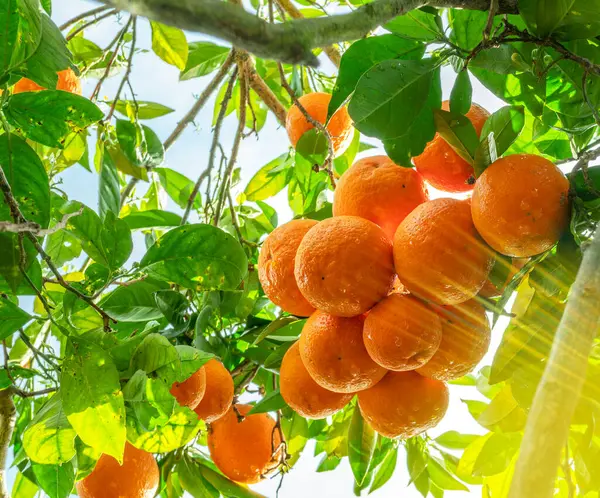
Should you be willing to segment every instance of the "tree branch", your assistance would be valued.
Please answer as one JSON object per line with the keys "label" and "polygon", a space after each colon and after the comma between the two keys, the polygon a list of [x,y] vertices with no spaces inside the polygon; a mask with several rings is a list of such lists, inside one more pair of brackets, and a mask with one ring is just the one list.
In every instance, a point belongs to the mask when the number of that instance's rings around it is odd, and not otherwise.
{"label": "tree branch", "polygon": [[7,488],[6,481],[6,471],[7,457],[11,440],[15,425],[16,419],[16,409],[10,391],[7,389],[0,392],[0,498],[10,498]]}
{"label": "tree branch", "polygon": [[83,207],[79,210],[72,213],[65,214],[62,219],[51,228],[47,229],[42,229],[38,223],[28,221],[21,223],[17,223],[4,221],[0,222],[0,232],[21,233],[28,232],[40,237],[50,235],[65,228],[69,220],[74,217],[80,215],[83,211]]}
{"label": "tree branch", "polygon": [[101,6],[82,13],[74,17],[62,24],[59,28],[61,31],[78,22],[84,19],[101,13],[109,9],[109,6]]}
{"label": "tree branch", "polygon": [[116,93],[114,97],[109,111],[105,119],[108,123],[112,117],[114,113],[116,106],[126,82],[129,79],[133,65],[133,60],[135,53],[136,40],[137,32],[137,18],[133,15],[131,20],[132,24],[132,37],[130,51],[128,59],[125,73],[120,83]]}
{"label": "tree branch", "polygon": [[[300,11],[293,3],[292,0],[276,0],[278,4],[288,15],[294,19],[303,19],[304,15]],[[329,46],[323,47],[323,50],[334,65],[339,68],[341,60],[341,53],[335,46],[331,45]]]}
{"label": "tree branch", "polygon": [[600,225],[586,250],[566,307],[555,336],[549,359],[538,387],[530,410],[510,491],[509,498],[551,498],[554,494],[555,478],[560,461],[562,450],[567,442],[570,423],[586,377],[589,355],[600,324],[600,231]]}
{"label": "tree branch", "polygon": [[219,142],[220,132],[227,108],[232,95],[233,89],[237,74],[237,67],[233,73],[230,79],[227,87],[225,93],[215,125],[213,132],[213,139],[209,155],[209,160],[207,168],[200,174],[196,182],[188,200],[184,214],[181,221],[181,225],[184,225],[189,217],[194,201],[202,183],[211,173],[214,167],[214,161],[217,147]]}
{"label": "tree branch", "polygon": [[225,201],[226,192],[228,191],[232,173],[236,163],[240,144],[243,138],[243,134],[246,118],[246,109],[249,98],[248,81],[247,76],[242,65],[239,70],[240,98],[239,107],[238,126],[232,147],[232,149],[228,164],[221,180],[221,185],[217,200],[217,205],[213,221],[213,226],[218,226],[221,218],[222,211]]}
{"label": "tree branch", "polygon": [[[273,25],[236,5],[218,0],[191,0],[175,2],[171,0],[101,0],[116,8],[187,30],[207,34],[228,41],[234,46],[245,49],[261,57],[292,63],[301,63],[316,66],[319,62],[312,52],[312,48],[329,46],[335,43],[359,39],[374,29],[397,16],[426,5],[437,7],[452,7],[489,11],[489,0],[376,0],[349,13],[309,19],[300,19]],[[500,0],[498,13],[517,13],[517,0]]]}
{"label": "tree branch", "polygon": [[69,41],[87,28],[96,24],[102,20],[112,16],[118,13],[118,9],[113,9],[100,15],[80,26],[72,32],[67,35],[65,39]]}

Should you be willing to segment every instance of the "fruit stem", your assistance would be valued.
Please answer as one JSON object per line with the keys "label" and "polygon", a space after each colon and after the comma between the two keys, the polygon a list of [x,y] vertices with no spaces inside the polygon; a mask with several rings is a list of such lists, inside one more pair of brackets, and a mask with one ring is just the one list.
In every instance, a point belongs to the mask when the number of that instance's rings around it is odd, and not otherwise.
{"label": "fruit stem", "polygon": [[549,359],[540,383],[537,389],[528,418],[515,472],[508,498],[551,498],[554,493],[555,478],[563,449],[568,439],[570,423],[582,390],[588,364],[588,359],[600,322],[600,237],[600,225],[585,251],[580,269],[554,339]]}

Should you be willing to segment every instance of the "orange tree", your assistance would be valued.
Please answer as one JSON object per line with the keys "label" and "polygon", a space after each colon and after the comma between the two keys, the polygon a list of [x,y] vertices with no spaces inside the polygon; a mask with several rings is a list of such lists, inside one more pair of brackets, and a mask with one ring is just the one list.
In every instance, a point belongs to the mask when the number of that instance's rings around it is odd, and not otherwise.
{"label": "orange tree", "polygon": [[[167,496],[257,496],[224,475],[208,456],[210,425],[172,396],[193,376],[193,396],[216,396],[199,411],[212,423],[229,410],[226,421],[240,434],[232,444],[259,444],[243,428],[261,426],[261,450],[244,454],[254,467],[251,483],[267,472],[289,472],[310,438],[321,458],[317,471],[333,470],[348,457],[355,479],[354,493],[381,488],[393,474],[398,451],[406,451],[410,481],[424,497],[479,484],[487,497],[592,496],[600,487],[600,441],[596,427],[600,376],[596,338],[600,314],[600,237],[592,237],[598,218],[600,171],[589,164],[600,156],[600,3],[596,0],[372,0],[328,1],[253,0],[246,5],[218,0],[112,0],[57,27],[51,19],[52,0],[6,0],[0,9],[0,123],[0,288],[0,333],[5,357],[0,376],[0,498],[8,496],[5,472],[11,461],[18,471],[11,496],[32,496],[40,489],[53,498],[66,497],[74,490],[115,489],[97,473],[83,482],[96,466],[118,474],[126,449],[154,454],[160,470],[159,484],[154,469],[140,487]],[[557,241],[545,242],[519,270],[499,254],[489,276],[492,288],[504,289],[500,298],[476,298],[496,318],[508,314],[511,318],[491,365],[450,382],[477,389],[487,400],[464,400],[473,418],[488,431],[483,437],[451,431],[433,439],[422,433],[406,439],[389,439],[376,433],[362,417],[356,398],[328,419],[310,420],[292,411],[279,392],[279,368],[285,354],[298,337],[306,320],[282,311],[266,298],[258,280],[258,257],[263,239],[278,226],[278,213],[268,200],[284,189],[295,217],[322,221],[333,214],[329,193],[360,151],[370,147],[360,136],[378,140],[396,166],[409,168],[437,133],[464,175],[459,190],[467,190],[499,157],[519,153],[535,154],[557,164],[569,163],[570,222]],[[164,142],[152,131],[151,121],[174,111],[165,105],[139,99],[130,81],[137,54],[150,48],[163,61],[180,69],[182,80],[210,75],[210,81]],[[287,109],[295,105],[294,120],[311,124],[288,153],[273,158],[244,186],[239,186],[239,143],[271,118],[285,126]],[[168,150],[214,94],[216,98],[211,147],[196,178],[190,179],[163,164]],[[370,394],[360,395],[370,417],[387,416],[384,396],[394,397],[394,385],[407,383],[408,403],[416,403],[424,388],[441,394],[436,406],[447,405],[445,386],[414,373],[391,375]],[[70,167],[83,167],[97,174],[99,206],[69,200],[60,188],[59,175]],[[293,394],[305,413],[328,412],[346,396],[329,394],[309,377],[299,357],[292,367],[305,389]],[[506,105],[474,127],[469,118],[474,77]],[[335,127],[322,125],[344,105],[354,125],[353,137],[343,152],[335,145]],[[507,183],[498,163],[494,170],[519,206],[519,196],[537,190],[534,171]],[[326,114],[308,118],[299,98],[312,92],[328,93]],[[88,28],[99,23],[114,27],[113,42],[102,48],[86,37]],[[448,65],[456,74],[448,105],[442,106],[440,70]],[[230,152],[221,147],[221,128],[227,117],[238,126]],[[261,394],[254,407],[228,408],[250,386]],[[105,101],[98,98],[109,74],[118,77],[118,90]],[[182,29],[214,36],[224,42],[188,42]],[[143,234],[141,260],[131,261],[135,232]],[[75,77],[94,80],[92,94],[81,96]],[[269,412],[276,422],[238,422],[254,415]],[[151,45],[138,38],[138,26],[151,24]],[[318,69],[326,57],[338,70],[336,74]],[[173,201],[173,211],[163,210],[162,192]],[[310,388],[324,406],[310,407]],[[413,435],[412,428],[387,433]],[[504,308],[516,292],[513,310]],[[397,430],[405,421],[388,420]],[[227,456],[220,470],[233,464]],[[553,202],[543,209],[560,210]]]}

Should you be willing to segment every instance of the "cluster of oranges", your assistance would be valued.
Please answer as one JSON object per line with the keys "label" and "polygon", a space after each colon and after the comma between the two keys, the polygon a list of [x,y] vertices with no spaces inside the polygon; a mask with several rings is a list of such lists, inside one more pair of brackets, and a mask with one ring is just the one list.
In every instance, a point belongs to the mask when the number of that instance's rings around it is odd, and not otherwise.
{"label": "cluster of oranges", "polygon": [[[82,89],[80,80],[73,70],[71,68],[57,72],[58,79],[56,87],[57,90],[61,90],[80,95],[82,94]],[[33,81],[27,78],[22,78],[14,85],[13,92],[14,94],[44,90],[44,88],[40,86]]]}
{"label": "cluster of oranges", "polygon": [[[540,156],[521,154],[498,159],[475,180],[472,166],[459,156],[438,134],[415,161],[416,169],[399,167],[384,155],[357,160],[341,177],[333,196],[333,217],[319,222],[300,218],[278,227],[264,240],[258,262],[260,284],[271,301],[293,315],[308,316],[299,340],[287,351],[280,369],[280,392],[289,406],[306,418],[324,418],[343,408],[356,393],[361,413],[374,430],[387,437],[409,438],[434,426],[441,420],[448,406],[448,390],[445,382],[465,375],[479,363],[490,345],[490,326],[478,296],[493,297],[502,292],[488,280],[498,253],[515,258],[509,272],[513,274],[525,259],[552,248],[569,223],[569,181],[555,165]],[[351,124],[346,108],[341,108],[327,126],[337,155],[343,152]],[[300,99],[301,106],[315,119],[324,123],[330,95],[309,93]],[[292,145],[311,125],[299,108],[291,107],[286,126]],[[426,182],[438,189],[453,193],[474,191],[467,199],[445,198],[430,200]],[[479,134],[489,113],[474,104],[467,115]]]}

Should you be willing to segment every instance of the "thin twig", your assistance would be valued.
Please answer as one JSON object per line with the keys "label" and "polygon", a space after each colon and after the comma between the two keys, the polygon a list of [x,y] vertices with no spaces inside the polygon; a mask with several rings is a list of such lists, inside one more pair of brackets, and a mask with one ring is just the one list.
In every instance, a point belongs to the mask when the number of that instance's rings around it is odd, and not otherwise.
{"label": "thin twig", "polygon": [[132,30],[132,36],[130,52],[127,63],[126,71],[122,79],[115,95],[109,111],[105,119],[108,123],[113,115],[118,101],[122,91],[126,82],[130,76],[132,69],[135,52],[137,29],[137,16],[131,16]]}
{"label": "thin twig", "polygon": [[488,40],[490,36],[493,26],[495,16],[498,10],[499,5],[498,4],[498,0],[490,0],[490,8],[487,20],[486,25],[483,32],[483,39]]}
{"label": "thin twig", "polygon": [[587,105],[590,109],[595,121],[598,126],[600,126],[600,114],[595,106],[590,99],[587,90],[587,86],[588,72],[584,70],[582,78],[582,93],[585,101]]}
{"label": "thin twig", "polygon": [[90,98],[93,101],[97,99],[101,88],[104,82],[107,78],[113,65],[116,58],[125,34],[126,34],[133,20],[133,16],[130,16],[127,22],[123,28],[118,32],[115,38],[111,43],[116,43],[113,53],[107,64],[105,71],[101,77],[98,81],[96,86]]}
{"label": "thin twig", "polygon": [[229,207],[234,228],[237,235],[240,243],[247,245],[251,247],[256,247],[259,245],[255,243],[247,240],[242,236],[242,235],[237,214],[235,211],[232,195],[230,190],[228,188],[227,194]]}
{"label": "thin twig", "polygon": [[23,342],[32,352],[34,356],[41,358],[54,368],[58,370],[58,365],[50,358],[36,347],[33,344],[23,329],[19,329],[19,337]]}
{"label": "thin twig", "polygon": [[286,79],[282,64],[278,63],[279,72],[282,86],[284,87],[292,99],[295,105],[300,111],[308,122],[314,126],[326,139],[328,152],[323,164],[322,167],[327,173],[333,188],[337,187],[333,170],[333,164],[334,152],[332,139],[330,134],[326,127],[317,120],[313,118],[299,101],[296,96],[294,91],[289,84]]}
{"label": "thin twig", "polygon": [[52,228],[46,229],[42,229],[39,224],[32,222],[17,223],[4,221],[0,222],[0,232],[21,233],[28,232],[40,237],[47,236],[56,233],[56,232],[65,228],[70,218],[80,215],[83,211],[83,207],[76,212],[65,214],[60,222],[56,223]]}
{"label": "thin twig", "polygon": [[74,24],[88,17],[96,15],[101,13],[111,8],[110,6],[104,5],[106,6],[101,6],[82,13],[70,19],[61,25],[59,28],[62,31]]}
{"label": "thin twig", "polygon": [[181,225],[183,225],[187,222],[197,194],[203,181],[210,175],[214,167],[214,161],[217,147],[218,147],[220,133],[228,105],[231,98],[238,71],[237,66],[229,80],[217,118],[213,132],[213,139],[209,153],[209,160],[207,168],[200,174],[189,197],[184,214],[181,221]]}
{"label": "thin twig", "polygon": [[213,225],[218,226],[219,224],[225,200],[225,196],[226,192],[229,188],[232,173],[236,163],[240,144],[243,138],[243,133],[245,125],[247,104],[249,96],[248,83],[248,79],[243,64],[238,67],[239,74],[240,94],[238,125],[234,139],[231,152],[227,166],[221,180],[221,185],[217,200],[217,204],[213,220]]}
{"label": "thin twig", "polygon": [[233,51],[231,51],[215,76],[208,84],[202,92],[192,107],[178,123],[176,127],[165,141],[163,145],[166,151],[173,144],[189,124],[193,122],[197,115],[214,91],[226,76],[234,60]]}
{"label": "thin twig", "polygon": [[117,9],[113,9],[103,14],[80,26],[72,32],[66,36],[66,41],[69,41],[79,34],[79,33],[103,20],[116,14],[119,12]]}

